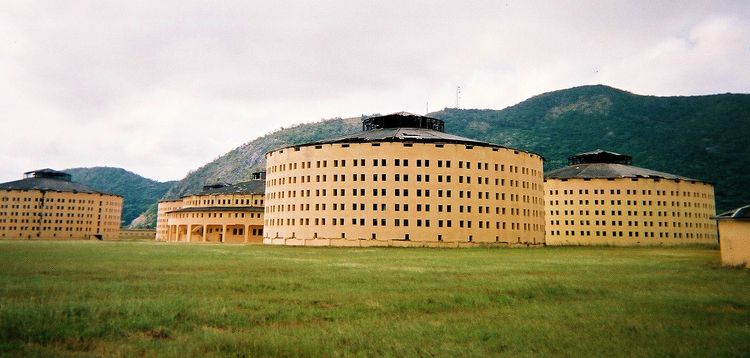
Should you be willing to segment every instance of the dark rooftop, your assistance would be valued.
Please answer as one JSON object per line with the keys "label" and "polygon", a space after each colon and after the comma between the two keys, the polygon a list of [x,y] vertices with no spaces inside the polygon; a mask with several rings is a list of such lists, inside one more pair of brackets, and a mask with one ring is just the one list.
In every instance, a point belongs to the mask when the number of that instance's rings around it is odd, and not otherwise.
{"label": "dark rooftop", "polygon": [[72,181],[72,177],[70,174],[63,172],[54,170],[49,168],[45,168],[27,172],[24,173],[24,178],[48,178],[61,180],[68,181]]}
{"label": "dark rooftop", "polygon": [[207,184],[202,187],[202,191],[207,191],[224,188],[224,187],[231,186],[231,184],[224,182],[216,182],[218,183]]}
{"label": "dark rooftop", "polygon": [[716,219],[731,219],[750,220],[750,205],[742,207],[725,212],[716,216]]}
{"label": "dark rooftop", "polygon": [[408,128],[384,128],[372,129],[341,137],[315,142],[309,144],[351,143],[374,142],[407,142],[412,141],[417,142],[460,143],[474,145],[482,145],[489,146],[489,143],[453,135],[438,131],[428,129],[407,127]]}
{"label": "dark rooftop", "polygon": [[220,183],[204,186],[202,190],[199,193],[190,195],[206,195],[229,194],[265,194],[265,180],[256,179],[235,184]]}
{"label": "dark rooftop", "polygon": [[689,178],[630,165],[632,161],[632,157],[617,153],[600,150],[590,152],[582,153],[570,157],[568,166],[551,171],[545,174],[545,179],[600,179],[623,178],[641,178],[664,179],[691,181],[700,181],[698,180]]}
{"label": "dark rooftop", "polygon": [[[404,112],[400,112],[392,114],[363,119],[363,131],[345,136],[298,145],[289,147],[342,143],[396,142],[447,143],[471,145],[511,149],[516,149],[450,134],[444,132],[444,124],[442,120]],[[523,150],[517,151],[528,153],[533,153]]]}
{"label": "dark rooftop", "polygon": [[569,165],[592,163],[612,163],[630,165],[632,162],[632,157],[627,155],[597,149],[594,151],[577,154],[568,158]]}
{"label": "dark rooftop", "polygon": [[257,206],[225,206],[219,207],[214,206],[210,207],[191,207],[176,209],[167,213],[193,212],[204,212],[208,211],[213,212],[225,211],[234,212],[263,212],[265,208]]}
{"label": "dark rooftop", "polygon": [[439,119],[418,115],[406,112],[398,112],[392,114],[367,118],[363,120],[363,131],[388,128],[417,128],[428,129],[440,132],[444,132],[444,121]]}
{"label": "dark rooftop", "polygon": [[251,174],[251,180],[265,180],[266,176],[266,171],[256,171]]}
{"label": "dark rooftop", "polygon": [[51,191],[62,192],[85,193],[103,194],[108,195],[116,195],[110,193],[98,191],[82,184],[72,182],[70,174],[46,168],[46,169],[37,170],[24,173],[24,179],[4,183],[0,183],[0,190],[30,190]]}

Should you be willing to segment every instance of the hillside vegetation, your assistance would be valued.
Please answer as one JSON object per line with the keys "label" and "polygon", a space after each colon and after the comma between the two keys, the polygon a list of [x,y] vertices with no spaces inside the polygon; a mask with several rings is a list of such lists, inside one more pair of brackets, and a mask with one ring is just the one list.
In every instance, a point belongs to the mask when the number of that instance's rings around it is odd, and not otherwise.
{"label": "hillside vegetation", "polygon": [[[566,165],[567,156],[599,148],[632,155],[635,165],[712,182],[716,185],[717,209],[721,211],[750,203],[750,195],[742,184],[750,175],[750,94],[728,94],[682,97],[641,96],[606,86],[598,85],[579,87],[542,94],[502,110],[478,109],[446,109],[428,115],[446,120],[446,131],[458,135],[536,152],[546,157],[545,171]],[[231,183],[248,179],[251,173],[264,167],[264,153],[275,148],[344,135],[361,130],[361,118],[338,118],[282,129],[250,141],[196,170],[170,188],[164,198],[176,198],[199,189],[205,182],[220,179]],[[141,218],[142,222],[154,224],[155,206]]]}
{"label": "hillside vegetation", "polygon": [[723,211],[750,203],[750,193],[743,185],[750,176],[750,94],[727,94],[685,97],[661,97],[636,95],[606,86],[585,86],[540,95],[503,110],[464,110],[448,109],[431,115],[446,121],[446,131],[473,138],[534,151],[546,157],[545,171],[567,165],[567,157],[573,154],[599,148],[632,155],[634,165],[711,182],[715,185],[717,209]]}
{"label": "hillside vegetation", "polygon": [[176,182],[158,182],[120,168],[104,167],[93,167],[91,168],[71,168],[64,171],[72,175],[73,181],[86,185],[94,189],[123,196],[122,226],[127,226],[136,218],[145,211],[167,192]]}

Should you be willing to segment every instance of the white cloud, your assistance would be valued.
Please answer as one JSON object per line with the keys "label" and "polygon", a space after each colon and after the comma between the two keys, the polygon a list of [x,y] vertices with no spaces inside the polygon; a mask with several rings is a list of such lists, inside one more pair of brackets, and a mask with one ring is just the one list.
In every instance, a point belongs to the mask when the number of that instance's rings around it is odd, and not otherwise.
{"label": "white cloud", "polygon": [[583,84],[604,83],[642,94],[679,95],[748,91],[750,46],[749,7],[748,2],[626,2],[576,1],[539,2],[456,1],[376,2],[331,0],[266,2],[118,1],[10,2],[0,16],[0,30],[6,40],[0,50],[0,118],[5,137],[0,143],[0,181],[15,179],[24,171],[41,167],[116,165],[159,180],[175,179],[236,146],[279,127],[320,118],[400,111],[424,112],[428,98],[431,111],[454,105],[456,84],[463,87],[462,107],[502,108],[539,93]]}
{"label": "white cloud", "polygon": [[675,36],[664,39],[622,60],[603,67],[599,80],[628,88],[648,90],[647,94],[666,95],[680,94],[685,95],[694,95],[721,92],[747,92],[750,84],[750,22],[736,17],[709,17],[694,25],[685,36]]}

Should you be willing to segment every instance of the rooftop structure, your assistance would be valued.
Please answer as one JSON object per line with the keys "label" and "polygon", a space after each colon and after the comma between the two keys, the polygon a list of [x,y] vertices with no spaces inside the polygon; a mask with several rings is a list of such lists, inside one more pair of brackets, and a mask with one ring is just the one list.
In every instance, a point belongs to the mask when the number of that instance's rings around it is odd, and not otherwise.
{"label": "rooftop structure", "polygon": [[444,132],[444,121],[434,118],[421,116],[405,112],[399,112],[390,115],[371,117],[363,119],[363,131],[344,136],[293,146],[297,148],[305,146],[332,144],[344,144],[386,142],[414,143],[461,144],[471,146],[478,146],[509,149],[542,157],[539,154],[523,150],[511,148],[478,140],[462,137]]}
{"label": "rooftop structure", "polygon": [[568,166],[551,171],[545,174],[545,179],[599,179],[622,178],[654,178],[693,181],[698,180],[676,175],[643,168],[632,166],[632,157],[612,152],[597,150],[592,152],[582,153],[572,156],[568,158],[569,164]]}
{"label": "rooftop structure", "polygon": [[594,151],[577,154],[568,158],[569,165],[594,163],[608,163],[630,165],[632,161],[632,157],[627,155],[597,149]]}
{"label": "rooftop structure", "polygon": [[382,116],[370,117],[363,120],[363,131],[378,129],[395,128],[417,128],[433,130],[440,132],[444,132],[444,121],[439,119],[417,115],[406,112],[399,112],[393,114]]}
{"label": "rooftop structure", "polygon": [[721,220],[727,219],[742,220],[750,220],[750,205],[745,206],[728,211],[721,214],[717,215],[716,219]]}
{"label": "rooftop structure", "polygon": [[265,181],[258,179],[232,184],[222,183],[203,186],[203,189],[195,195],[237,194],[257,194],[262,195],[265,191]]}

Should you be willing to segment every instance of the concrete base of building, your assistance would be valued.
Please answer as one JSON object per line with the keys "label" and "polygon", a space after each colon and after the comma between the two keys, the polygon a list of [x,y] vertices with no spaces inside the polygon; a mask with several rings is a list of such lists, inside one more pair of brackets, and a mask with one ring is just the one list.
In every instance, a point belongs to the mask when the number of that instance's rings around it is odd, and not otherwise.
{"label": "concrete base of building", "polygon": [[548,239],[546,243],[549,246],[614,246],[621,247],[644,246],[674,246],[697,245],[715,245],[719,243],[714,239],[673,239],[669,238],[649,239],[633,239],[627,238],[625,239],[616,239],[606,240],[600,239],[584,240],[574,239],[570,240],[558,239]]}
{"label": "concrete base of building", "polygon": [[389,240],[327,238],[302,239],[298,238],[264,238],[263,242],[267,245],[301,246],[320,247],[413,247],[436,248],[491,247],[543,247],[545,243],[523,243],[491,242],[467,242],[445,241],[415,241],[392,239]]}
{"label": "concrete base of building", "polygon": [[88,236],[79,235],[81,236],[27,236],[16,236],[0,237],[0,240],[12,240],[35,241],[89,241],[91,240],[96,241],[100,240],[109,241],[115,241],[119,239],[119,235],[100,235],[97,237],[98,234],[92,234]]}

